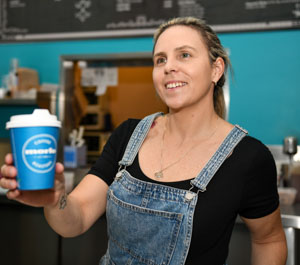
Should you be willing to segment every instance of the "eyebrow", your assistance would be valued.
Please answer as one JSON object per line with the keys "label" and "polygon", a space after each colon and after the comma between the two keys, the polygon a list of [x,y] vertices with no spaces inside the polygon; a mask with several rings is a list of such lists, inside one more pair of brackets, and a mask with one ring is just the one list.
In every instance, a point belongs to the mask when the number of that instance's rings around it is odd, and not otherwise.
{"label": "eyebrow", "polygon": [[158,52],[159,53],[155,53],[153,56],[153,58],[156,57],[162,56],[166,54],[163,52]]}
{"label": "eyebrow", "polygon": [[188,49],[197,50],[193,47],[188,45],[185,45],[175,48],[176,51],[181,50]]}
{"label": "eyebrow", "polygon": [[[194,47],[187,45],[182,45],[184,46],[177,47],[176,46],[175,51],[178,51],[186,49],[190,49],[195,51],[196,49]],[[153,56],[153,58],[156,57],[165,55],[165,52],[157,52],[159,53],[155,53]]]}

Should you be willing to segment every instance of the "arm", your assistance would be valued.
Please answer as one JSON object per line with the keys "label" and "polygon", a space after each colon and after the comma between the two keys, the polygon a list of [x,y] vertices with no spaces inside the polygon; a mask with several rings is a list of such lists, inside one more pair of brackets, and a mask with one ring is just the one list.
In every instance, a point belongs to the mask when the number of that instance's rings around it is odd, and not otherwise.
{"label": "arm", "polygon": [[242,217],[242,219],[245,223],[249,229],[251,235],[252,249],[252,255],[251,259],[252,261],[251,265],[285,265],[287,257],[287,246],[284,232],[281,221],[280,211],[279,206],[274,212],[262,218],[250,219]]}
{"label": "arm", "polygon": [[50,226],[59,234],[65,237],[73,237],[81,234],[88,230],[101,215],[105,212],[106,204],[106,196],[108,188],[107,184],[97,176],[88,173],[80,183],[67,197],[67,206],[63,209],[59,209],[59,201],[54,205],[44,207],[44,211],[45,217]]}

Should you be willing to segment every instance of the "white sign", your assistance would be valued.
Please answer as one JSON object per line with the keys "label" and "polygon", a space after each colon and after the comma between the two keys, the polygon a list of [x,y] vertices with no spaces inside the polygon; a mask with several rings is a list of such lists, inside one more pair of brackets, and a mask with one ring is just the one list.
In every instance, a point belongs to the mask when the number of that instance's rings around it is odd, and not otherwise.
{"label": "white sign", "polygon": [[95,95],[104,95],[107,89],[107,86],[117,86],[118,84],[118,71],[117,67],[103,67],[99,68],[86,68],[82,69],[81,85],[84,86],[95,86],[97,87]]}

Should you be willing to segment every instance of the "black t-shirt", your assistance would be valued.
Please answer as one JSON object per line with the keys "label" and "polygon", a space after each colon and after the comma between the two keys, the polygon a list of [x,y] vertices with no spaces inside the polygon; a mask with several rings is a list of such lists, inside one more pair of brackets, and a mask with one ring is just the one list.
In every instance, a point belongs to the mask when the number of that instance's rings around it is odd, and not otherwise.
{"label": "black t-shirt", "polygon": [[[231,156],[227,158],[209,183],[205,192],[199,192],[194,216],[192,238],[191,244],[186,263],[190,265],[223,265],[228,255],[228,249],[229,243],[236,217],[238,215],[248,218],[257,218],[265,216],[273,212],[279,206],[279,199],[277,191],[276,172],[276,167],[272,155],[265,145],[253,137],[245,136],[235,148]],[[139,121],[135,119],[129,119],[123,123],[113,132],[104,149],[101,155],[89,173],[98,176],[102,179],[109,185],[113,182],[114,177],[118,170],[118,163],[122,158],[131,135]],[[132,165],[126,168],[131,175],[139,179],[155,183],[160,183],[145,176],[140,168],[137,155]],[[191,187],[189,179],[184,181],[162,183],[165,185],[187,190]]]}

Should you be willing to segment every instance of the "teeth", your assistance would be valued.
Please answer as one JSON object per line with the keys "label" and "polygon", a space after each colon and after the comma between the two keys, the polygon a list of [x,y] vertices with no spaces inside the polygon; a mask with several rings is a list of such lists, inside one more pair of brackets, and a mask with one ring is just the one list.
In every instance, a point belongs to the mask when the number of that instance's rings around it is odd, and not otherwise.
{"label": "teeth", "polygon": [[174,83],[170,83],[166,85],[166,88],[169,88],[167,89],[171,88],[175,88],[181,86],[183,86],[187,84],[186,82],[178,82]]}

